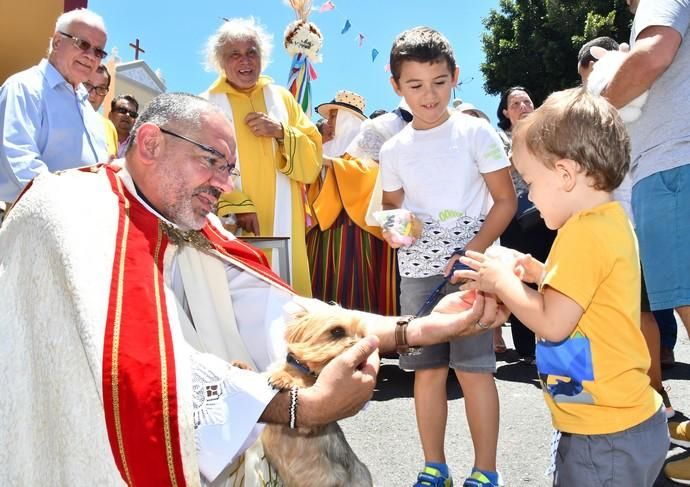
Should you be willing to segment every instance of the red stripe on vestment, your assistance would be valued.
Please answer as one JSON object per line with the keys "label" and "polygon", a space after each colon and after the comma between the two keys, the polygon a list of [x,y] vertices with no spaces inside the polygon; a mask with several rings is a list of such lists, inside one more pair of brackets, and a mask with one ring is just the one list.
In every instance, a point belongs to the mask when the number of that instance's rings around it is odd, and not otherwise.
{"label": "red stripe on vestment", "polygon": [[212,244],[215,250],[226,256],[233,258],[241,262],[254,271],[272,282],[294,293],[296,292],[277,275],[273,272],[264,253],[251,245],[238,239],[231,239],[222,234],[220,231],[207,222],[202,232]]}
{"label": "red stripe on vestment", "polygon": [[113,456],[124,481],[131,486],[186,486],[183,470],[177,412],[177,396],[174,353],[164,291],[163,268],[164,253],[168,242],[159,225],[159,220],[125,189],[113,170],[109,166],[106,170],[113,191],[118,198],[119,211],[117,237],[104,344],[103,369],[103,391],[105,418]]}

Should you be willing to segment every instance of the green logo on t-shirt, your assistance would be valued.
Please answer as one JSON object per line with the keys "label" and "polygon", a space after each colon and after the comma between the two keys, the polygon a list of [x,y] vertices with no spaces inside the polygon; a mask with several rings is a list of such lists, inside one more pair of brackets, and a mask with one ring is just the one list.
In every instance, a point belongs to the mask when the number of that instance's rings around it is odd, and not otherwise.
{"label": "green logo on t-shirt", "polygon": [[439,212],[439,219],[441,222],[449,220],[455,218],[459,218],[463,216],[464,216],[464,212],[459,211],[450,209],[446,209]]}
{"label": "green logo on t-shirt", "polygon": [[491,149],[486,152],[483,157],[485,159],[499,160],[503,158],[505,153],[504,152],[503,148],[498,146],[499,145],[494,145]]}

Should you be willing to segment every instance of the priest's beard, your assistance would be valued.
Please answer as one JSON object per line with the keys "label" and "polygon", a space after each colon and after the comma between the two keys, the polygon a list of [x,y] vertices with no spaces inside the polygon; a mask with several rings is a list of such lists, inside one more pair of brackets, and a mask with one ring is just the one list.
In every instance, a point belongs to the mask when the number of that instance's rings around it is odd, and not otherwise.
{"label": "priest's beard", "polygon": [[168,196],[160,210],[164,216],[184,230],[200,230],[205,225],[207,216],[214,208],[208,204],[215,205],[221,194],[221,190],[211,185],[200,186],[192,190],[184,184],[183,178],[174,176],[166,181],[161,181],[161,188]]}

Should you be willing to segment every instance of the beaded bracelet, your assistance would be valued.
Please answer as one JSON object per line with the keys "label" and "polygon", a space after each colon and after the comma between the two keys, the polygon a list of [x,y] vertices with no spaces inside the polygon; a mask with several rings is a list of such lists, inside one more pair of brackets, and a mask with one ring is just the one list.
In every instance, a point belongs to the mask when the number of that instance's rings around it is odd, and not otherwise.
{"label": "beaded bracelet", "polygon": [[289,394],[290,394],[289,419],[289,427],[292,429],[296,429],[296,420],[298,400],[298,386],[293,386],[290,390]]}

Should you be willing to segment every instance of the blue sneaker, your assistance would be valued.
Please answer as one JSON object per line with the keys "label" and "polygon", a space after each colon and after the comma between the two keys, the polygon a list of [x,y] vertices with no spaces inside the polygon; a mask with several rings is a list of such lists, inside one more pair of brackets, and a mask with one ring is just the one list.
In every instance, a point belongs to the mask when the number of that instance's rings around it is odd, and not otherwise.
{"label": "blue sneaker", "polygon": [[444,477],[438,469],[431,467],[425,466],[424,470],[418,474],[417,482],[412,487],[453,487],[452,476]]}
{"label": "blue sneaker", "polygon": [[470,476],[466,478],[463,484],[463,487],[501,487],[503,484],[499,473],[499,478],[498,483],[493,483],[485,474],[478,470],[474,470]]}

